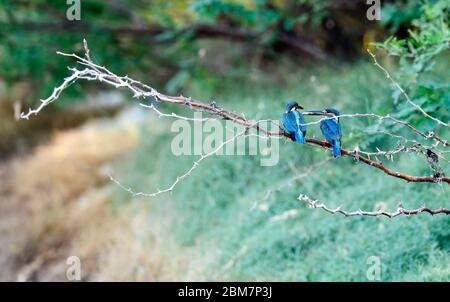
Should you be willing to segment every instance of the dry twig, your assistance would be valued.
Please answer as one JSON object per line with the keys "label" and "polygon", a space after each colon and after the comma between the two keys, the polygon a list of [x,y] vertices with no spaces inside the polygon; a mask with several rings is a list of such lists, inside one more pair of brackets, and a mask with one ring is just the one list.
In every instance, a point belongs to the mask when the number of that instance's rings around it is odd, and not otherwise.
{"label": "dry twig", "polygon": [[[124,88],[132,92],[134,98],[143,99],[151,99],[161,103],[170,103],[188,107],[193,110],[205,112],[209,114],[242,126],[245,130],[223,142],[210,153],[202,154],[185,173],[177,177],[171,185],[164,189],[160,189],[153,193],[136,192],[131,188],[126,186],[110,175],[111,180],[126,191],[136,196],[153,197],[166,192],[172,192],[175,186],[194,171],[203,160],[215,154],[227,144],[242,136],[250,136],[254,135],[268,139],[281,138],[293,139],[290,134],[286,133],[277,122],[278,130],[275,131],[261,125],[267,120],[249,120],[244,115],[219,107],[216,102],[207,103],[184,96],[170,96],[159,92],[155,89],[138,81],[134,80],[127,76],[118,76],[105,67],[98,65],[91,60],[90,53],[87,43],[83,40],[85,49],[85,58],[77,55],[57,52],[61,55],[74,58],[84,69],[68,68],[72,73],[69,77],[65,78],[62,84],[54,89],[52,93],[48,98],[41,100],[41,104],[36,108],[20,114],[20,119],[29,119],[32,115],[36,115],[46,107],[58,99],[63,91],[78,80],[98,81],[112,86],[116,88]],[[400,146],[396,149],[389,151],[368,152],[364,151],[342,149],[342,155],[353,158],[359,162],[379,170],[390,176],[410,182],[422,182],[437,183],[444,182],[450,184],[450,178],[440,174],[432,176],[415,176],[395,171],[384,166],[382,162],[371,160],[370,156],[383,155],[391,159],[394,154],[401,152],[411,152],[424,153],[420,147],[410,147]],[[415,210],[406,210],[402,207],[398,208],[396,212],[391,213],[384,211],[368,212],[360,210],[349,212],[339,209],[330,209],[323,204],[319,204],[305,195],[300,195],[298,199],[307,203],[310,207],[322,209],[330,213],[340,213],[346,216],[354,216],[358,215],[395,217],[401,215],[414,215],[427,212],[433,215],[441,213],[448,214],[450,210],[444,209],[431,210],[425,206]],[[416,134],[426,140],[432,139],[436,143],[429,148],[436,150],[438,145],[450,146],[449,142],[433,133],[426,133],[406,122],[388,115],[381,115],[370,113],[357,113],[353,114],[344,114],[339,117],[344,118],[367,117],[379,119],[380,121],[387,120],[406,127]],[[423,114],[440,125],[449,126],[449,125],[429,115],[419,106],[411,101],[404,90],[395,82],[387,71],[378,64],[374,55],[369,51],[375,61],[375,65],[381,68],[411,104]],[[163,113],[155,107],[154,103],[148,104],[140,101],[140,106],[151,109],[160,116],[189,120],[199,120],[194,118],[184,117],[174,113]],[[330,144],[314,138],[307,138],[305,143],[325,149],[331,149]],[[325,117],[306,125],[317,124],[329,117]],[[249,129],[253,129],[256,133],[249,134]],[[398,135],[406,142],[412,141]],[[437,152],[437,156],[443,157],[441,153]],[[293,178],[289,183],[297,179]],[[268,194],[272,193],[269,189]]]}

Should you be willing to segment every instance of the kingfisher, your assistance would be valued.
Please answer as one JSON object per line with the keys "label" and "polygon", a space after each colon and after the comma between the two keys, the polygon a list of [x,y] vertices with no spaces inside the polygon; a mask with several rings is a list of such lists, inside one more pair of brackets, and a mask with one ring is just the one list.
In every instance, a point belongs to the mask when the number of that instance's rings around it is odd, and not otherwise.
{"label": "kingfisher", "polygon": [[326,117],[327,119],[322,120],[320,123],[320,129],[326,140],[326,141],[332,145],[332,152],[334,157],[341,157],[341,144],[342,130],[340,125],[339,118],[340,114],[338,110],[333,108],[328,108],[324,110],[315,110],[304,113],[307,115],[321,115]]}
{"label": "kingfisher", "polygon": [[286,104],[286,111],[282,115],[281,119],[283,126],[290,135],[292,135],[296,142],[303,144],[305,143],[306,129],[305,121],[302,113],[296,110],[300,109],[304,109],[297,102],[291,101]]}

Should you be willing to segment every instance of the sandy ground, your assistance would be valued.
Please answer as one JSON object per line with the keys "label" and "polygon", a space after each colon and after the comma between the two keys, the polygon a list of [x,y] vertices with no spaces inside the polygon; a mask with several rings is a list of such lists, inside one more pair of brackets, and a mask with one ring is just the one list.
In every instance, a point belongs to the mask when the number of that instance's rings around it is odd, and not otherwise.
{"label": "sandy ground", "polygon": [[0,281],[14,281],[15,279],[14,250],[20,242],[23,242],[23,233],[17,232],[20,226],[19,222],[26,218],[25,208],[16,203],[11,202],[6,196],[8,195],[6,186],[5,185],[11,170],[10,164],[5,162],[5,163],[0,164],[0,243]]}
{"label": "sandy ground", "polygon": [[[113,162],[131,150],[138,143],[138,127],[146,117],[139,108],[132,108],[111,119],[100,119],[77,128],[56,133],[49,143],[37,147],[25,156],[0,163],[0,281],[46,281],[65,280],[66,260],[76,247],[81,259],[87,259],[84,263],[83,280],[94,279],[92,273],[96,271],[98,250],[108,245],[111,238],[124,222],[120,222],[121,217],[110,212],[108,206],[112,199],[114,189],[107,176]],[[96,237],[97,231],[102,229],[111,236]]]}

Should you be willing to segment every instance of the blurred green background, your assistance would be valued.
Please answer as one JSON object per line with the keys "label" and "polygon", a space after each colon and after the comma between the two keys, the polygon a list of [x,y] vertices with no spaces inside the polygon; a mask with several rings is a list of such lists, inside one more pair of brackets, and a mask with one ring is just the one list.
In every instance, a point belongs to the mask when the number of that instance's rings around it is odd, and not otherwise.
{"label": "blurred green background", "polygon": [[[366,1],[258,0],[194,0],[81,1],[81,21],[67,21],[65,1],[0,1],[0,280],[66,281],[66,258],[74,254],[81,259],[82,280],[255,281],[367,281],[368,257],[375,256],[381,260],[381,281],[450,281],[450,221],[445,215],[386,218],[355,217],[349,218],[311,209],[296,199],[302,193],[335,207],[351,210],[395,209],[400,202],[408,210],[425,204],[432,208],[450,207],[448,184],[406,183],[346,157],[323,162],[329,155],[328,150],[281,141],[279,165],[261,168],[259,156],[216,156],[205,160],[189,177],[176,186],[173,193],[151,198],[133,197],[108,180],[109,173],[136,191],[152,192],[168,186],[196,160],[197,156],[175,156],[169,151],[174,134],[170,130],[173,119],[158,118],[153,112],[138,107],[131,95],[96,82],[78,82],[64,91],[59,100],[28,121],[14,119],[15,113],[35,106],[70,74],[67,67],[76,64],[66,57],[56,55],[56,51],[83,53],[83,37],[88,41],[93,60],[119,75],[128,75],[168,94],[189,96],[207,102],[213,101],[253,119],[279,119],[287,100],[294,99],[308,109],[335,107],[343,113],[391,114],[427,132],[433,131],[445,139],[450,139],[449,129],[435,123],[412,108],[365,51],[369,47],[416,103],[432,116],[448,122],[450,117],[449,60],[449,1],[381,1],[381,20],[368,21]],[[434,144],[406,129],[370,118],[342,119],[344,148],[372,151],[394,149],[400,140],[374,132],[389,131],[427,145]],[[394,156],[394,161],[379,157],[387,167],[414,175],[434,175],[423,154],[405,152]],[[439,163],[444,173],[449,174],[448,147],[438,146],[444,156]],[[189,115],[188,109],[160,104],[160,111]],[[309,135],[319,137],[316,127],[310,127]],[[304,172],[291,185],[283,185]],[[311,172],[307,168],[319,164]]]}

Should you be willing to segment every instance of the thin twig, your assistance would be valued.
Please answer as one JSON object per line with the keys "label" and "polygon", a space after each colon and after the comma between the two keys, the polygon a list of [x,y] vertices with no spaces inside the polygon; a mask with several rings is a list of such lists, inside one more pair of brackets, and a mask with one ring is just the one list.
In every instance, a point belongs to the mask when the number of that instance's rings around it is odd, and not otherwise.
{"label": "thin twig", "polygon": [[[187,97],[166,95],[147,85],[126,76],[117,76],[106,68],[92,62],[87,42],[83,40],[85,51],[85,57],[81,57],[75,54],[69,54],[58,52],[58,54],[75,58],[77,62],[85,69],[68,68],[72,73],[69,77],[65,78],[62,84],[54,89],[52,93],[48,98],[41,100],[41,104],[35,109],[29,109],[28,113],[21,113],[20,118],[29,119],[31,115],[36,115],[47,106],[58,99],[64,90],[79,79],[84,79],[90,81],[99,81],[113,86],[117,88],[126,88],[132,92],[134,98],[146,99],[150,98],[158,102],[167,102],[186,106],[191,109],[206,112],[243,126],[245,130],[235,135],[231,138],[223,142],[211,152],[201,155],[186,172],[176,178],[172,184],[164,189],[159,189],[153,193],[138,192],[126,186],[110,175],[111,181],[134,196],[154,197],[163,193],[172,192],[177,184],[192,173],[203,160],[217,153],[227,144],[232,142],[240,136],[249,136],[253,135],[267,139],[283,137],[293,139],[291,135],[285,132],[278,123],[270,122],[278,125],[278,131],[273,131],[261,125],[269,120],[249,120],[245,116],[218,106],[215,101],[209,104]],[[436,176],[413,176],[397,172],[386,167],[380,162],[371,160],[370,156],[384,155],[389,158],[394,154],[401,152],[412,152],[423,153],[419,143],[410,147],[400,146],[396,149],[390,151],[366,152],[358,150],[351,150],[341,149],[344,156],[352,157],[358,161],[383,171],[385,174],[411,182],[445,182],[450,184],[450,178],[440,174]],[[442,208],[433,210],[425,206],[414,210],[406,210],[401,206],[393,213],[381,210],[371,212],[359,210],[351,212],[345,211],[340,208],[332,209],[323,204],[319,204],[305,195],[300,195],[298,199],[305,202],[312,208],[320,208],[332,214],[339,213],[346,216],[386,216],[391,218],[401,215],[417,215],[426,211],[432,215],[443,213],[448,215],[450,210]],[[388,115],[384,116],[370,113],[357,113],[355,114],[345,114],[339,117],[374,117],[381,121],[386,119],[398,124],[405,126],[426,140],[433,139],[436,143],[433,149],[440,143],[447,147],[450,145],[447,141],[439,137],[433,132],[427,134],[406,122]],[[422,108],[412,102],[404,90],[394,81],[390,75],[376,60],[375,56],[369,51],[374,59],[376,65],[384,71],[387,76],[416,108],[429,118],[441,125],[450,126],[428,115]],[[155,107],[152,102],[149,106],[140,101],[141,106],[152,110],[161,116],[187,120],[199,120],[195,118],[184,117],[174,113],[167,114],[162,112]],[[313,138],[307,138],[306,143],[325,148],[331,148],[329,143]],[[292,211],[274,219],[274,221],[295,215],[298,211]],[[287,185],[304,176],[306,172],[288,180]],[[326,117],[316,121],[306,124],[308,125],[317,124],[328,118]],[[256,133],[249,134],[249,129],[255,129]],[[267,190],[269,196],[274,190]],[[408,143],[408,139],[398,136],[403,139]],[[367,157],[360,155],[364,153]],[[280,184],[281,187],[287,184]]]}
{"label": "thin twig", "polygon": [[215,149],[208,153],[203,154],[193,163],[189,169],[185,171],[182,175],[176,177],[176,180],[169,186],[164,189],[159,189],[155,192],[151,193],[146,193],[142,191],[136,191],[131,188],[124,185],[119,181],[111,175],[109,175],[110,180],[112,181],[124,190],[131,194],[135,197],[141,196],[146,197],[155,197],[161,194],[165,193],[172,192],[176,185],[180,182],[185,178],[191,175],[192,172],[199,166],[201,162],[215,154],[216,154],[226,145],[234,141],[239,137],[243,136],[247,136],[247,128],[234,136],[218,145]]}
{"label": "thin twig", "polygon": [[377,60],[375,55],[369,50],[371,49],[367,49],[367,51],[371,56],[373,59],[375,67],[376,66],[384,72],[386,76],[391,82],[401,93],[405,98],[409,104],[411,104],[414,108],[420,112],[425,116],[430,119],[439,124],[450,128],[450,122],[446,123],[434,117],[429,114],[424,110],[419,105],[412,101],[408,94],[405,91],[400,85],[397,81],[395,81],[391,75],[387,70],[387,69],[380,65]]}
{"label": "thin twig", "polygon": [[[150,98],[155,99],[160,102],[167,102],[186,106],[194,110],[200,110],[233,122],[249,129],[254,129],[259,133],[268,137],[284,137],[292,139],[292,136],[284,131],[281,127],[275,131],[270,130],[261,126],[262,121],[258,121],[250,120],[241,114],[230,111],[218,106],[215,102],[208,104],[188,97],[180,96],[170,96],[159,92],[155,89],[138,81],[132,79],[127,76],[117,76],[105,67],[97,65],[90,60],[90,55],[84,58],[74,54],[69,54],[58,52],[59,54],[75,58],[79,64],[83,65],[86,69],[80,70],[71,67],[72,75],[66,78],[60,86],[55,88],[52,94],[46,100],[41,100],[41,104],[35,109],[29,109],[28,113],[22,113],[20,118],[27,119],[32,115],[36,115],[45,107],[58,99],[62,91],[79,79],[83,79],[91,81],[99,81],[113,86],[117,88],[125,88],[131,91],[134,98]],[[372,160],[354,151],[343,149],[341,153],[345,156],[352,157],[358,161],[383,171],[385,174],[411,182],[429,182],[434,183],[445,182],[450,184],[450,177],[442,176],[413,176],[398,172],[384,166],[381,162]],[[433,138],[448,147],[448,142],[438,137],[433,133],[426,134],[406,122],[397,119],[389,115],[383,116],[370,113],[364,114],[352,114],[342,115],[342,117],[375,117],[379,119],[388,119],[405,126],[412,130],[426,139]],[[331,148],[330,144],[314,138],[307,138],[305,142],[324,148]],[[308,124],[314,124],[321,121],[316,121]]]}
{"label": "thin twig", "polygon": [[302,201],[308,204],[309,208],[314,208],[321,209],[331,214],[335,214],[338,213],[348,217],[353,216],[373,216],[371,217],[380,216],[384,216],[392,218],[402,215],[408,216],[417,215],[426,212],[431,215],[442,214],[450,215],[450,210],[444,208],[434,209],[434,210],[427,207],[425,205],[419,208],[411,210],[404,209],[402,205],[398,205],[396,212],[389,212],[384,210],[372,211],[364,211],[360,209],[353,211],[346,211],[339,207],[333,209],[328,207],[324,204],[310,198],[306,195],[302,194],[298,196],[298,200]]}
{"label": "thin twig", "polygon": [[[247,128],[252,128],[264,135],[270,137],[284,137],[292,139],[292,136],[284,131],[281,127],[276,132],[260,126],[262,121],[257,121],[249,120],[241,114],[230,111],[218,106],[215,102],[208,104],[188,97],[180,96],[170,96],[159,92],[155,89],[138,81],[132,79],[127,76],[118,76],[104,67],[93,63],[90,59],[81,57],[75,54],[69,54],[57,52],[62,55],[75,58],[79,64],[86,67],[81,71],[74,68],[69,68],[72,73],[60,86],[55,88],[50,96],[46,100],[41,100],[41,104],[35,109],[30,109],[27,114],[22,113],[20,118],[27,119],[32,115],[38,114],[43,108],[58,99],[62,91],[79,79],[83,79],[91,81],[99,81],[113,86],[117,88],[125,88],[131,91],[134,98],[151,98],[161,102],[167,102],[187,106],[192,109],[197,110],[204,111],[235,123]],[[384,172],[385,174],[411,182],[445,182],[450,184],[450,177],[442,176],[438,177],[432,176],[413,176],[403,173],[397,172],[384,166],[381,162],[372,160],[353,151],[342,149],[342,154],[354,158],[359,161]],[[380,116],[372,113],[364,114],[342,115],[344,117],[359,117],[363,116],[368,117],[377,117],[380,119],[389,119],[406,126],[415,132],[426,138],[430,138],[439,139],[434,135],[426,134],[406,123],[390,116]],[[324,148],[331,148],[330,144],[314,138],[307,138],[305,142]],[[443,144],[448,145],[448,142],[442,140]],[[320,122],[316,121],[309,124]]]}

